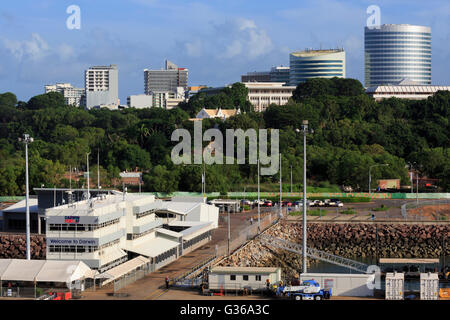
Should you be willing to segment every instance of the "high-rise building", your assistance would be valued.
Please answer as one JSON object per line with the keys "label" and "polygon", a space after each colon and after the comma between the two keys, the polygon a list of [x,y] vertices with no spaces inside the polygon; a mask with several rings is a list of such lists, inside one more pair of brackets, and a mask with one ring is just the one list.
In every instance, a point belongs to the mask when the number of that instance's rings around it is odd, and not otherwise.
{"label": "high-rise building", "polygon": [[70,83],[57,83],[54,85],[45,85],[45,93],[52,92],[59,92],[64,96],[66,105],[76,106],[77,107],[85,105],[85,88],[77,88],[73,87]]}
{"label": "high-rise building", "polygon": [[117,65],[112,65],[108,66],[94,66],[85,71],[85,80],[86,102],[86,108],[89,109],[93,107],[99,107],[103,106],[112,107],[116,107],[119,105],[118,90],[118,70]]}
{"label": "high-rise building", "polygon": [[290,53],[290,60],[289,83],[290,86],[296,86],[300,83],[305,81],[310,78],[331,78],[335,77],[346,78],[346,61],[344,49],[314,50],[313,49]]}
{"label": "high-rise building", "polygon": [[365,86],[368,87],[380,85],[396,84],[403,79],[408,79],[423,85],[431,85],[431,30],[429,27],[404,24],[386,24],[375,28],[365,27]]}
{"label": "high-rise building", "polygon": [[241,75],[241,82],[283,82],[288,84],[289,80],[289,72],[290,68],[282,66],[276,66],[272,67],[270,71],[254,72],[249,72],[245,75]]}
{"label": "high-rise building", "polygon": [[188,83],[188,68],[180,68],[176,65],[170,61],[166,60],[165,65],[165,69],[161,70],[154,70],[144,69],[144,90],[145,94],[151,94],[151,92],[177,92],[177,87],[182,87],[187,91]]}

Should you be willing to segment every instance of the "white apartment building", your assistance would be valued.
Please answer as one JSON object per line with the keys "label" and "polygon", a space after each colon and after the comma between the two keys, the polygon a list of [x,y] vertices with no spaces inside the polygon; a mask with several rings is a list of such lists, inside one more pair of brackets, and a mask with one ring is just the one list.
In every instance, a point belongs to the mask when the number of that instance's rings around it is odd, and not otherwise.
{"label": "white apartment building", "polygon": [[283,82],[245,82],[244,84],[248,90],[248,99],[251,103],[253,105],[254,111],[260,112],[265,111],[270,104],[283,105],[287,103],[292,96],[293,92],[296,88],[295,86],[285,86]]}
{"label": "white apartment building", "polygon": [[47,260],[81,260],[91,268],[103,272],[132,258],[141,255],[149,259],[154,271],[184,254],[211,240],[211,230],[218,227],[218,208],[206,204],[202,201],[192,202],[155,200],[154,195],[126,194],[110,194],[91,199],[51,208],[46,210],[47,223],[46,227],[47,255]]}
{"label": "white apartment building", "polygon": [[85,80],[86,102],[86,108],[89,109],[95,107],[99,107],[108,106],[113,109],[119,105],[118,90],[118,70],[117,65],[111,65],[109,66],[93,66],[85,71]]}
{"label": "white apartment building", "polygon": [[45,85],[45,93],[53,92],[57,92],[62,93],[65,99],[65,104],[78,107],[85,105],[85,89],[81,88],[77,88],[73,87],[70,83],[57,83],[54,85]]}
{"label": "white apartment building", "polygon": [[168,110],[169,110],[175,107],[180,103],[186,101],[185,92],[184,87],[177,87],[177,88],[176,92],[168,91],[157,91],[151,92],[151,96],[153,97],[153,106],[155,107],[162,108]]}

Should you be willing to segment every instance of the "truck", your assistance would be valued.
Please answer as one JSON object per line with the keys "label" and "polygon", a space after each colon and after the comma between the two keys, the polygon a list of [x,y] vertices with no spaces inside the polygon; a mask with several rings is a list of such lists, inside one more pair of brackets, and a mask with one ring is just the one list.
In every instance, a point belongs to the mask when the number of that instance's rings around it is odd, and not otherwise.
{"label": "truck", "polygon": [[332,294],[331,289],[325,289],[321,288],[319,283],[314,280],[305,280],[301,285],[295,286],[279,286],[276,291],[277,296],[286,296],[293,299],[298,300],[315,300],[330,299]]}

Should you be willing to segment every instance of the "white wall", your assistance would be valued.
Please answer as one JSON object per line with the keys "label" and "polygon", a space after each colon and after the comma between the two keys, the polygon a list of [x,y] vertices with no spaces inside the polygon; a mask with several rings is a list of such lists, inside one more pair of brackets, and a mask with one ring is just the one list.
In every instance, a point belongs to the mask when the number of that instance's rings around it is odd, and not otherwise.
{"label": "white wall", "polygon": [[[314,280],[318,282],[322,288],[332,288],[332,295],[337,296],[357,296],[361,297],[374,295],[374,290],[368,288],[367,283],[374,280],[374,275],[358,274],[337,274],[315,273],[311,273],[307,274],[300,274],[300,281],[310,280]],[[324,285],[327,283],[329,285]]]}

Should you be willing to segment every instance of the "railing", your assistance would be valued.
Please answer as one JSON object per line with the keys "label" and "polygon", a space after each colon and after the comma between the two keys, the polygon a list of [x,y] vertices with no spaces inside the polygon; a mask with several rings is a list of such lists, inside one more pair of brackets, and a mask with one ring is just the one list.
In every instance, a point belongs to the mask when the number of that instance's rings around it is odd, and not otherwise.
{"label": "railing", "polygon": [[[437,206],[442,205],[446,205],[450,204],[450,199],[442,199],[438,200],[427,200],[413,201],[405,203],[401,206],[401,209],[402,215],[405,220],[409,217],[414,216],[414,219],[418,219],[423,220],[425,216],[421,215],[408,215],[408,210],[415,209],[417,209],[424,206],[431,205]],[[436,215],[436,220],[440,220],[440,217]],[[439,213],[439,210],[436,211]]]}
{"label": "railing", "polygon": [[213,255],[190,269],[179,276],[173,279],[173,285],[176,286],[189,286],[190,283],[192,287],[193,286],[197,286],[201,284],[201,280],[200,278],[192,279],[188,279],[188,278],[215,261],[217,255]]}
{"label": "railing", "polygon": [[[368,265],[360,262],[345,258],[335,255],[313,248],[307,247],[307,255],[312,258],[316,259],[330,263],[344,267],[363,273],[367,273]],[[258,237],[260,241],[266,245],[271,246],[289,251],[297,254],[302,255],[302,248],[301,244],[294,243],[289,241],[263,234]]]}

